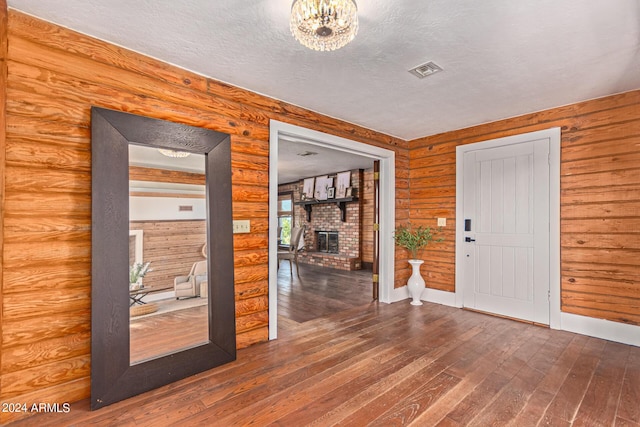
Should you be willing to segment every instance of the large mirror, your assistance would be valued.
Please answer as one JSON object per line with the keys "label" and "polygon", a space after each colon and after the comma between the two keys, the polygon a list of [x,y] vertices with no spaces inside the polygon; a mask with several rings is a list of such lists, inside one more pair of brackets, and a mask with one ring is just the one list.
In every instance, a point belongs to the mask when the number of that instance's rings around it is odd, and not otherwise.
{"label": "large mirror", "polygon": [[92,113],[92,345],[91,409],[98,408],[231,361],[236,358],[231,191],[230,135],[205,129],[94,107]]}
{"label": "large mirror", "polygon": [[206,233],[205,155],[201,154],[158,149],[129,143],[129,272],[130,312],[130,363],[137,363],[204,343],[208,337],[208,275],[207,266]]}

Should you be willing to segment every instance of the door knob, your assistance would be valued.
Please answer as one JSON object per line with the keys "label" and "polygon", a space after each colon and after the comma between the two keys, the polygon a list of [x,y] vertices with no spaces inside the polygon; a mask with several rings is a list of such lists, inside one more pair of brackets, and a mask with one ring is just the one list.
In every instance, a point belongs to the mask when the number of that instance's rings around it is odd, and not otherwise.
{"label": "door knob", "polygon": [[470,238],[472,237],[465,237],[465,242],[474,242],[477,240]]}

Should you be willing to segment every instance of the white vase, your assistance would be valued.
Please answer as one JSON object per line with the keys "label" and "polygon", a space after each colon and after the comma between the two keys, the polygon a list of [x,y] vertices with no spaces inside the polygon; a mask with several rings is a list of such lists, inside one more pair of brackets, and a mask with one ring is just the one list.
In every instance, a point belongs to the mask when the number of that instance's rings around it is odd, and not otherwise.
{"label": "white vase", "polygon": [[420,298],[425,288],[425,282],[420,273],[420,267],[424,262],[423,260],[415,259],[408,260],[408,261],[412,267],[412,274],[408,280],[407,285],[409,293],[412,299],[411,305],[422,305]]}

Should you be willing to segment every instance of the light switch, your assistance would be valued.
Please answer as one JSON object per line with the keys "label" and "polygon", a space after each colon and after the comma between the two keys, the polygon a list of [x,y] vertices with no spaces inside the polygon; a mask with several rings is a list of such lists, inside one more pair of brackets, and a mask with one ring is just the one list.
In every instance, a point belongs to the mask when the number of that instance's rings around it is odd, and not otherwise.
{"label": "light switch", "polygon": [[250,231],[250,220],[233,220],[233,232],[234,234],[243,233],[249,233]]}
{"label": "light switch", "polygon": [[446,218],[437,218],[437,226],[440,227],[446,227]]}

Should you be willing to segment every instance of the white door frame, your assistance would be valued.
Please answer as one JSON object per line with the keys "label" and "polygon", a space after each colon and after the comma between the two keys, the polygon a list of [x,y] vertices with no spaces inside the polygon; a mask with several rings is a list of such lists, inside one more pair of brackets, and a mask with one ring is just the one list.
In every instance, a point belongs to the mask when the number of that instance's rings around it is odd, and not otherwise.
{"label": "white door frame", "polygon": [[399,299],[394,291],[394,270],[395,250],[393,236],[393,232],[395,225],[395,152],[374,146],[274,120],[270,120],[269,201],[269,340],[277,339],[277,245],[273,243],[277,241],[278,162],[278,143],[280,136],[302,140],[307,143],[359,155],[380,161],[380,260],[379,281],[380,291],[379,296],[381,302],[389,303]]}
{"label": "white door frame", "polygon": [[[550,168],[549,175],[549,216],[550,220],[549,229],[549,249],[550,311],[549,326],[554,329],[561,329],[560,260],[560,156],[561,138],[560,127],[549,129],[469,144],[456,146],[456,242],[461,243],[464,238],[463,187],[464,156],[466,152],[497,147],[510,144],[515,144],[538,139],[549,139],[549,162]],[[455,282],[455,297],[457,306],[462,308],[464,287],[463,285],[464,245],[456,243]]]}

